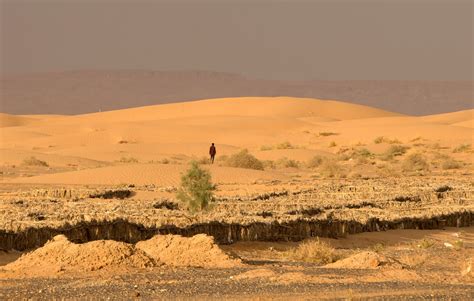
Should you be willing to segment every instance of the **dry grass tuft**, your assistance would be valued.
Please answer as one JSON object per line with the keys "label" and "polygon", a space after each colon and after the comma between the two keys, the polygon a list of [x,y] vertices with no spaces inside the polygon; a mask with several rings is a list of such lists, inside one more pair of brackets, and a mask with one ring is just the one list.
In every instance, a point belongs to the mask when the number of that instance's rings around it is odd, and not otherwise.
{"label": "dry grass tuft", "polygon": [[299,161],[294,160],[284,157],[282,158],[281,158],[276,161],[276,165],[283,168],[299,168],[300,164]]}
{"label": "dry grass tuft", "polygon": [[319,240],[320,239],[306,241],[302,243],[297,247],[288,251],[285,255],[290,259],[298,261],[308,262],[320,264],[326,264],[331,263],[337,261],[340,257],[337,253],[335,249],[328,244]]}
{"label": "dry grass tuft", "polygon": [[471,145],[469,144],[462,144],[457,147],[453,149],[453,153],[467,152],[471,150]]}
{"label": "dry grass tuft", "polygon": [[40,160],[33,156],[28,158],[27,158],[23,160],[23,165],[28,166],[38,166],[47,167],[49,166],[47,162]]}
{"label": "dry grass tuft", "polygon": [[133,157],[123,157],[117,162],[124,163],[138,163],[138,159],[137,159]]}
{"label": "dry grass tuft", "polygon": [[325,159],[324,157],[317,155],[316,155],[307,162],[306,166],[309,168],[316,168],[320,166],[322,164]]}
{"label": "dry grass tuft", "polygon": [[327,137],[325,136],[330,136],[339,135],[339,133],[331,132],[319,132],[319,136],[323,136]]}
{"label": "dry grass tuft", "polygon": [[446,158],[441,164],[441,168],[445,170],[456,169],[458,169],[462,167],[462,166],[461,162],[457,161],[452,158]]}

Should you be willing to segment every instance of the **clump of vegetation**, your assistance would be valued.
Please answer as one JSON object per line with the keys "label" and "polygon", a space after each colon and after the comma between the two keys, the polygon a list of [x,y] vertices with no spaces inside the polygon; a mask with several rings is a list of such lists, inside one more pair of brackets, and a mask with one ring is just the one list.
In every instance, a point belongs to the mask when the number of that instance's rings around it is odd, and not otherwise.
{"label": "clump of vegetation", "polygon": [[119,161],[121,163],[138,163],[138,159],[137,159],[133,157],[121,157]]}
{"label": "clump of vegetation", "polygon": [[329,147],[333,147],[337,146],[336,142],[335,141],[331,141],[329,144]]}
{"label": "clump of vegetation", "polygon": [[331,132],[319,132],[319,136],[330,136],[339,135],[339,133]]}
{"label": "clump of vegetation", "polygon": [[285,168],[299,168],[299,164],[300,165],[298,161],[286,158],[287,157],[284,157],[277,160],[276,165]]}
{"label": "clump of vegetation", "polygon": [[469,144],[462,144],[453,149],[453,153],[468,152],[470,149],[471,151],[471,145]]}
{"label": "clump of vegetation", "polygon": [[373,155],[368,149],[364,148],[360,148],[353,151],[352,156],[357,158],[362,157],[367,158],[373,156]]}
{"label": "clump of vegetation", "polygon": [[345,177],[344,169],[343,168],[337,161],[329,159],[322,161],[322,163],[318,169],[321,175],[325,177],[338,177],[342,178]]}
{"label": "clump of vegetation", "polygon": [[441,168],[445,170],[456,169],[458,169],[462,167],[462,164],[458,161],[455,160],[451,158],[446,158],[441,164]]}
{"label": "clump of vegetation", "polygon": [[414,153],[405,158],[405,159],[402,164],[402,170],[405,171],[425,171],[429,170],[429,165],[425,158],[422,154],[418,153]]}
{"label": "clump of vegetation", "polygon": [[159,162],[162,164],[169,164],[170,162],[170,160],[166,158],[163,159]]}
{"label": "clump of vegetation", "polygon": [[308,262],[319,264],[326,264],[331,263],[337,261],[340,257],[337,253],[335,249],[328,244],[319,240],[319,238],[315,239],[317,240],[312,240],[303,242],[297,247],[287,252],[286,255],[291,259],[299,261]]}
{"label": "clump of vegetation", "polygon": [[178,200],[184,203],[191,212],[201,211],[209,209],[210,203],[214,200],[213,193],[216,187],[212,183],[210,174],[207,170],[201,169],[197,161],[192,161],[190,167],[181,178],[181,185],[179,188],[176,196]]}
{"label": "clump of vegetation", "polygon": [[409,147],[401,145],[392,145],[381,155],[381,159],[387,161],[391,160],[395,157],[404,155],[409,148]]}
{"label": "clump of vegetation", "polygon": [[402,142],[398,139],[397,138],[391,139],[388,138],[383,136],[380,136],[374,139],[374,141],[375,144],[387,143],[390,144],[401,144]]}
{"label": "clump of vegetation", "polygon": [[204,156],[200,157],[197,161],[198,163],[203,165],[210,164],[210,160],[207,156]]}
{"label": "clump of vegetation", "polygon": [[263,163],[251,154],[249,153],[247,149],[245,149],[241,151],[230,156],[225,162],[226,165],[231,167],[248,168],[248,169],[263,170],[264,168]]}
{"label": "clump of vegetation", "polygon": [[272,150],[273,148],[273,146],[269,145],[262,145],[260,148],[261,151],[265,151]]}
{"label": "clump of vegetation", "polygon": [[324,157],[320,156],[321,155],[316,155],[308,161],[306,165],[307,165],[308,168],[316,168],[320,166],[323,162],[324,161]]}
{"label": "clump of vegetation", "polygon": [[47,162],[40,160],[33,156],[28,158],[27,158],[23,160],[23,165],[30,166],[38,166],[47,167],[49,166]]}
{"label": "clump of vegetation", "polygon": [[280,143],[275,146],[277,150],[278,149],[292,149],[297,148],[289,142],[287,141]]}
{"label": "clump of vegetation", "polygon": [[274,161],[272,160],[265,160],[263,161],[262,162],[262,163],[264,167],[264,169],[275,169],[277,167]]}
{"label": "clump of vegetation", "polygon": [[423,239],[414,245],[417,246],[415,247],[422,249],[426,249],[430,248],[435,245],[435,241],[434,241],[430,239]]}
{"label": "clump of vegetation", "polygon": [[453,188],[447,185],[442,185],[444,186],[441,186],[435,189],[435,192],[441,193],[449,191],[451,191]]}

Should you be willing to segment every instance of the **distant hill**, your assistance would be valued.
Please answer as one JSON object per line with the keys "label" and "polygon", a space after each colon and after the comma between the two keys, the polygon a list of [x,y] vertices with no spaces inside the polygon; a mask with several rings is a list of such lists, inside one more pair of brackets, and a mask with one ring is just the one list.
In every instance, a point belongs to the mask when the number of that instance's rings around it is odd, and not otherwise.
{"label": "distant hill", "polygon": [[48,73],[3,77],[0,83],[0,112],[14,114],[77,114],[112,110],[149,105],[213,98],[251,96],[288,96],[340,100],[412,115],[426,115],[474,108],[473,81],[467,81],[333,81],[278,81],[251,79],[236,74],[200,71],[71,71],[69,72]]}

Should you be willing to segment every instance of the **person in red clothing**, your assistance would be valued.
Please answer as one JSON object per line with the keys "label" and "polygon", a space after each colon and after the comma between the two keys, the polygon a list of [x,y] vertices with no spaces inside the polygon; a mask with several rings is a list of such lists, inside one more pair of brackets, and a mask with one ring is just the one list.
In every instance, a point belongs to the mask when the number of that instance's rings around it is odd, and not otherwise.
{"label": "person in red clothing", "polygon": [[212,143],[209,150],[210,160],[211,164],[215,163],[214,162],[214,160],[216,153],[216,148],[214,144],[215,143]]}

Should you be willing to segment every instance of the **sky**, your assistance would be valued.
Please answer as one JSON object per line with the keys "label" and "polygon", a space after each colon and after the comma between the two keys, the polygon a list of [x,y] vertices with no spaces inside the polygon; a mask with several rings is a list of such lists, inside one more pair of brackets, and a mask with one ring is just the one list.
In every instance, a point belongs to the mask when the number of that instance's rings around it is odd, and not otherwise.
{"label": "sky", "polygon": [[473,0],[320,0],[306,1],[182,0],[167,1],[157,0],[0,0],[0,43],[0,71],[1,75],[73,70],[124,70],[202,70],[238,73],[252,78],[294,80],[348,80],[371,79],[411,80],[473,80]]}

